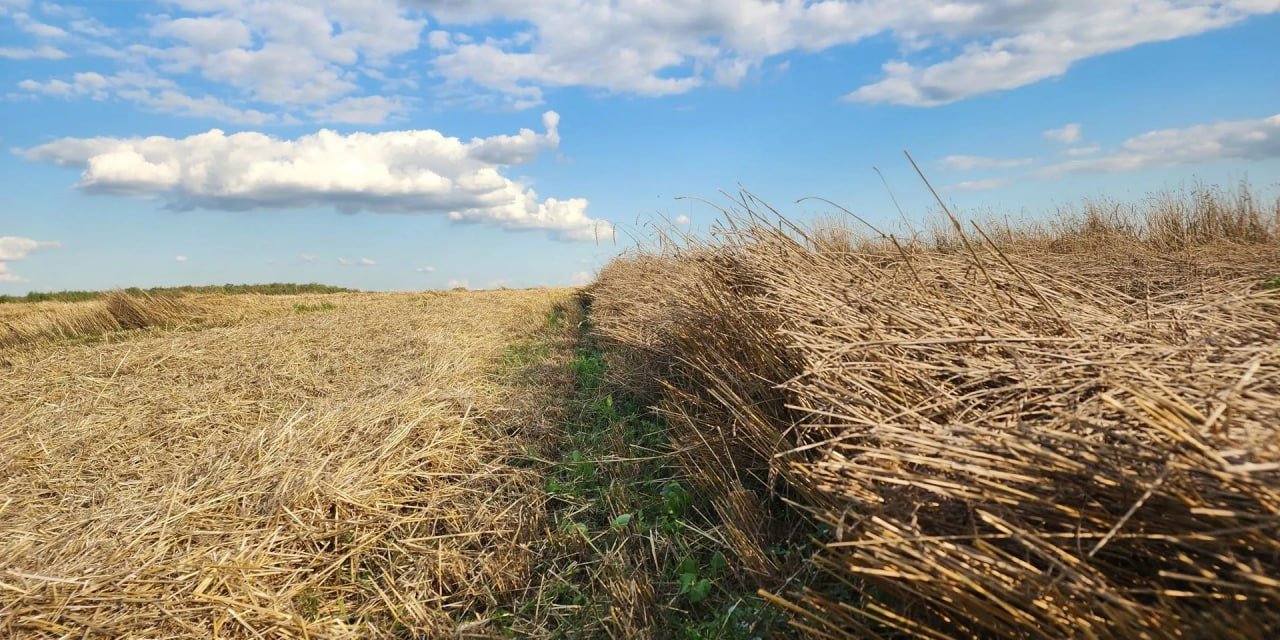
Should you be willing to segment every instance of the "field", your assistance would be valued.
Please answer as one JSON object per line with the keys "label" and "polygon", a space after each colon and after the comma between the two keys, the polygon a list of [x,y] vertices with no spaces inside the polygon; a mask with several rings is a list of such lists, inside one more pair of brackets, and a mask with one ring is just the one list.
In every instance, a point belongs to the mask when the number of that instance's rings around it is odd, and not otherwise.
{"label": "field", "polygon": [[851,214],[798,225],[744,194],[709,237],[660,230],[653,243],[615,259],[584,289],[403,294],[313,293],[271,296],[208,291],[118,292],[85,300],[0,305],[0,635],[16,637],[562,637],[763,638],[767,637],[1274,638],[1280,634],[1280,204],[1239,191],[1203,190],[1126,206],[1108,202],[1025,222],[965,220],[946,211],[925,230],[872,228]]}
{"label": "field", "polygon": [[[567,299],[563,290],[444,295],[340,294],[318,297],[231,297],[176,299],[164,307],[177,326],[138,328],[86,343],[45,341],[0,352],[0,635],[15,637],[83,635],[166,637],[375,637],[410,631],[435,637],[475,619],[500,594],[528,580],[529,555],[521,546],[536,530],[542,490],[530,471],[511,467],[511,456],[522,451],[518,425],[501,411],[511,391],[494,373],[507,345],[543,329],[551,309]],[[98,307],[42,306],[28,311],[46,316],[90,313]],[[202,316],[182,325],[177,312],[220,308],[212,325]]]}

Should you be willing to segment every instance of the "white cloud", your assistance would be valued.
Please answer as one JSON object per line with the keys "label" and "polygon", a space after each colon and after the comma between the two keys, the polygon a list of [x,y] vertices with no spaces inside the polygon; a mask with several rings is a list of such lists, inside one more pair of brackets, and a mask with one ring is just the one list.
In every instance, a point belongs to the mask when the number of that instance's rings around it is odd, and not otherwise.
{"label": "white cloud", "polygon": [[[84,10],[79,7],[56,3],[50,0],[45,0],[40,3],[39,8],[40,13],[47,16],[62,17],[78,17],[83,15]],[[0,6],[7,4],[23,7],[29,6],[29,0],[0,0]]]}
{"label": "white cloud", "polygon": [[314,255],[304,254],[300,254],[300,258],[305,262],[312,263],[316,262],[316,258]]}
{"label": "white cloud", "polygon": [[1218,122],[1187,127],[1152,131],[1128,139],[1115,149],[1109,150],[1096,157],[1066,161],[1043,169],[1040,175],[1051,176],[1074,173],[1127,171],[1149,168],[1201,163],[1223,159],[1259,160],[1280,157],[1280,114],[1266,118]]}
{"label": "white cloud", "polygon": [[58,79],[54,79],[43,82],[27,79],[18,83],[19,88],[28,91],[55,97],[66,98],[89,96],[99,100],[104,99],[108,96],[107,90],[112,83],[107,77],[95,72],[75,73],[70,82]]}
{"label": "white cloud", "polygon": [[1076,61],[1140,45],[1194,35],[1236,24],[1251,14],[1280,11],[1280,3],[1275,0],[1226,0],[1218,3],[1187,0],[1057,0],[1029,3],[1024,0],[998,0],[990,2],[927,2],[938,13],[947,9],[960,20],[943,22],[918,34],[928,36],[931,31],[945,38],[951,33],[960,33],[961,52],[953,58],[921,66],[899,60],[883,64],[884,79],[862,87],[847,96],[850,101],[935,106],[989,92],[1015,88],[1064,74]]}
{"label": "white cloud", "polygon": [[28,4],[28,0],[0,0],[0,16],[6,16],[10,9],[24,9]]}
{"label": "white cloud", "polygon": [[277,121],[276,117],[254,109],[241,109],[230,106],[211,96],[192,97],[175,90],[164,89],[159,91],[134,90],[118,92],[120,96],[161,112],[197,117],[203,117],[222,121],[258,125]]}
{"label": "white cloud", "polygon": [[[644,95],[668,95],[710,84],[735,85],[775,55],[821,51],[879,35],[891,35],[907,53],[928,61],[922,65],[902,58],[884,63],[883,78],[849,93],[850,101],[932,106],[987,92],[1014,88],[1063,74],[1076,61],[1141,44],[1192,35],[1235,24],[1249,15],[1280,10],[1277,0],[1037,0],[830,0],[822,2],[739,0],[616,2],[609,0],[495,0],[488,2],[462,2],[458,0],[416,0],[454,33],[454,43],[441,36],[428,36],[443,53],[433,61],[437,71],[452,81],[477,85],[504,94],[515,107],[539,103],[543,88],[579,85]],[[517,28],[524,37],[486,38],[455,46],[458,34],[469,27],[486,34],[493,23]]]}
{"label": "white cloud", "polygon": [[691,221],[687,215],[681,214],[674,217],[674,224],[681,226],[689,226]]}
{"label": "white cloud", "polygon": [[[1144,44],[1195,35],[1237,24],[1251,15],[1280,11],[1280,0],[704,0],[612,1],[608,0],[168,0],[164,15],[150,16],[145,40],[121,41],[122,36],[79,12],[66,11],[56,26],[13,12],[15,22],[37,43],[0,49],[0,57],[27,59],[89,52],[174,81],[168,93],[144,92],[127,99],[156,110],[254,124],[307,116],[320,121],[375,125],[400,116],[413,101],[394,92],[414,90],[423,75],[443,84],[437,94],[468,103],[496,97],[504,106],[519,109],[540,105],[548,88],[578,86],[648,96],[678,94],[709,85],[730,86],[784,71],[789,58],[858,43],[873,37],[896,42],[901,54],[883,62],[881,72],[861,86],[853,75],[829,90],[856,102],[932,106],[1059,77],[1078,61]],[[423,64],[400,64],[414,51],[420,51]],[[216,86],[192,89],[194,76]],[[383,93],[370,94],[371,79]]]}
{"label": "white cloud", "polygon": [[24,237],[10,236],[0,236],[0,282],[21,282],[26,281],[10,270],[8,262],[25,260],[32,252],[43,249],[61,247],[60,243],[52,241],[40,241]]}
{"label": "white cloud", "polygon": [[187,256],[183,255],[178,255],[174,258],[176,262],[181,262],[179,263],[187,262],[188,260]]}
{"label": "white cloud", "polygon": [[980,169],[1007,169],[1028,166],[1034,162],[1034,158],[1005,158],[959,155],[953,155],[942,158],[941,162],[944,166],[961,171],[970,171]]}
{"label": "white cloud", "polygon": [[311,112],[312,118],[320,122],[336,122],[356,124],[380,124],[403,115],[408,109],[401,99],[379,96],[366,96],[346,98]]}
{"label": "white cloud", "polygon": [[964,181],[949,186],[950,190],[967,191],[988,190],[1002,187],[1010,184],[1012,180],[1008,178],[995,178],[982,180]]}
{"label": "white cloud", "polygon": [[427,39],[428,45],[434,49],[447,49],[453,46],[452,38],[449,32],[441,30],[433,30],[428,35]]}
{"label": "white cloud", "polygon": [[1082,128],[1080,124],[1076,123],[1069,123],[1060,128],[1047,130],[1042,133],[1046,138],[1069,145],[1077,143],[1081,140],[1082,132]]}
{"label": "white cloud", "polygon": [[593,275],[587,271],[579,271],[570,276],[568,283],[574,286],[579,286],[588,284],[594,280]]}
{"label": "white cloud", "polygon": [[116,35],[117,31],[107,26],[98,20],[90,17],[91,18],[81,18],[72,20],[69,24],[71,30],[86,36],[102,38],[109,37]]}
{"label": "white cloud", "polygon": [[423,273],[432,273],[436,270],[434,266],[423,266],[415,269],[416,272]]}
{"label": "white cloud", "polygon": [[351,260],[341,257],[337,258],[338,264],[344,266],[349,266],[353,264]]}
{"label": "white cloud", "polygon": [[178,74],[196,70],[207,79],[245,91],[258,101],[280,105],[318,105],[347,95],[359,89],[350,74],[355,65],[385,66],[391,57],[417,49],[426,20],[409,15],[395,0],[338,0],[322,3],[305,0],[250,0],[233,2],[177,2],[195,15],[158,20],[152,34],[167,39],[170,45],[153,49],[153,57],[167,69]]}
{"label": "white cloud", "polygon": [[60,49],[46,45],[41,45],[34,47],[0,47],[0,58],[19,60],[40,59],[47,59],[54,60],[67,58],[68,54]]}
{"label": "white cloud", "polygon": [[358,265],[363,266],[374,266],[378,264],[377,262],[369,258],[361,257],[358,262]]}
{"label": "white cloud", "polygon": [[206,79],[249,92],[254,100],[277,105],[310,105],[327,102],[353,92],[359,86],[339,68],[316,56],[303,47],[295,45],[269,44],[259,49],[250,50],[235,48],[205,55],[193,49],[168,50],[172,63],[165,69],[180,72],[199,66]]}
{"label": "white cloud", "polygon": [[60,248],[62,244],[52,241],[39,241],[24,237],[8,236],[0,236],[0,261],[13,261],[25,259],[31,253],[40,249],[51,248]]}
{"label": "white cloud", "polygon": [[25,13],[17,13],[13,15],[13,22],[22,30],[31,35],[41,39],[59,39],[67,37],[69,34],[63,29],[56,26],[44,23],[37,20]]}
{"label": "white cloud", "polygon": [[459,288],[463,288],[465,289],[470,288],[467,280],[451,279],[447,281],[446,287],[450,289]]}
{"label": "white cloud", "polygon": [[197,18],[186,17],[174,19],[164,20],[156,24],[151,31],[153,35],[181,40],[197,52],[208,53],[229,49],[234,49],[249,45],[252,41],[252,34],[248,26],[241,20],[223,17],[201,17]]}
{"label": "white cloud", "polygon": [[[146,30],[132,29],[127,38],[76,8],[44,12],[61,19],[60,26],[42,23],[21,12],[13,15],[14,22],[33,37],[58,42],[58,48],[48,45],[0,48],[0,57],[22,59],[67,57],[69,51],[114,59],[130,71],[167,79],[168,92],[151,93],[134,90],[126,99],[164,112],[251,124],[291,120],[298,114],[311,114],[323,122],[380,123],[405,111],[404,98],[363,95],[361,76],[384,79],[382,90],[403,90],[415,86],[414,71],[392,64],[395,57],[418,49],[427,19],[421,10],[403,6],[396,0],[171,0],[164,3],[171,14],[142,16],[151,24]],[[55,92],[71,81],[42,78],[28,82],[50,86]],[[192,89],[197,76],[211,86]],[[402,77],[386,77],[387,70],[396,70]],[[65,92],[67,97],[82,97],[89,94]]]}
{"label": "white cloud", "polygon": [[289,141],[254,132],[227,134],[218,129],[184,138],[65,138],[24,151],[28,159],[84,169],[77,187],[93,193],[166,197],[173,209],[201,208],[230,210],[298,208],[329,205],[345,212],[368,211],[407,214],[442,214],[457,222],[485,223],[508,229],[546,230],[558,238],[583,240],[612,233],[609,223],[586,216],[586,199],[540,199],[532,188],[503,176],[501,168],[533,162],[539,151],[558,146],[558,115],[551,111],[543,115],[544,134],[525,129],[518,134],[460,140],[431,129],[342,135],[327,129]]}
{"label": "white cloud", "polygon": [[87,97],[97,100],[105,100],[114,97],[129,101],[159,112],[248,124],[263,124],[275,121],[276,117],[257,110],[235,108],[211,96],[193,97],[182,93],[172,81],[152,75],[136,72],[122,72],[108,77],[96,72],[74,73],[69,81],[54,78],[43,82],[29,79],[19,82],[18,87],[26,91],[64,99]]}

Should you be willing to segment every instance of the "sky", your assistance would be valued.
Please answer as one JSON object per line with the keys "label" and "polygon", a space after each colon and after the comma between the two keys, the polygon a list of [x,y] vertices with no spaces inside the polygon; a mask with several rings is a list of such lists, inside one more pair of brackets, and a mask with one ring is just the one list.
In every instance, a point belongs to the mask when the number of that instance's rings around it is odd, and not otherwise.
{"label": "sky", "polygon": [[798,220],[829,212],[810,195],[832,200],[876,225],[900,216],[876,167],[910,218],[924,218],[935,205],[903,155],[905,149],[957,210],[1033,217],[1095,197],[1137,201],[1155,192],[1248,180],[1256,191],[1280,192],[1280,0],[705,0],[228,0],[86,1],[0,0],[0,294],[72,289],[262,282],[320,282],[369,290],[551,286],[588,282],[600,266],[658,223],[705,231],[720,214],[706,203],[744,188]]}

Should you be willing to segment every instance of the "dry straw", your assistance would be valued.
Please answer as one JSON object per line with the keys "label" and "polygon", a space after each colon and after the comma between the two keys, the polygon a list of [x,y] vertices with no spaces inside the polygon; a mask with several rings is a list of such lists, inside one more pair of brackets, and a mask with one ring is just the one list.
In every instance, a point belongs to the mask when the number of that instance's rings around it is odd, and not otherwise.
{"label": "dry straw", "polygon": [[[975,224],[946,218],[936,233],[900,238],[873,232],[870,237],[827,223],[802,228],[745,195],[710,239],[664,238],[659,249],[613,262],[593,289],[594,326],[662,385],[661,401],[689,473],[714,499],[741,565],[774,588],[765,595],[791,613],[796,627],[815,637],[876,636],[895,631],[919,637],[1272,638],[1280,636],[1280,294],[1266,283],[1280,274],[1275,204],[1259,202],[1248,193],[1208,189],[1126,207],[1104,202],[1040,225]],[[774,523],[795,509],[815,520],[816,549],[809,561],[822,571],[807,587],[788,582],[777,559],[764,552]]]}
{"label": "dry straw", "polygon": [[107,292],[101,299],[82,302],[46,302],[0,305],[0,348],[42,341],[72,338],[111,338],[110,333],[150,328],[174,328],[182,326],[205,326],[233,323],[250,315],[262,315],[286,311],[300,300],[309,300],[315,296],[274,297],[251,295],[234,298],[219,294],[208,294],[180,296],[118,291]]}
{"label": "dry straw", "polygon": [[[305,313],[276,313],[306,298],[222,298],[222,314],[247,316],[241,323],[196,331],[151,331],[89,344],[44,342],[7,348],[0,359],[0,637],[258,637],[331,638],[428,637],[493,632],[489,613],[529,581],[528,541],[536,532],[544,499],[536,473],[507,464],[521,445],[494,419],[508,392],[490,376],[505,345],[543,325],[546,314],[563,293],[532,291],[438,295],[339,295],[323,297],[329,306],[298,306]],[[105,307],[113,321],[76,327],[136,327],[186,316],[186,303],[116,297],[86,306],[86,317]],[[58,307],[61,318],[78,317],[73,307]]]}

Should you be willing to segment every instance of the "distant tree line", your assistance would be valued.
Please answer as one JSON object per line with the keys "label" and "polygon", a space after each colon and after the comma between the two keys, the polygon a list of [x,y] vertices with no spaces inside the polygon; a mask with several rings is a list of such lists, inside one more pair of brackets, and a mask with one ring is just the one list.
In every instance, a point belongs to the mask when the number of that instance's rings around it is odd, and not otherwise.
{"label": "distant tree line", "polygon": [[[267,295],[320,294],[354,292],[358,290],[314,283],[303,284],[289,283],[270,283],[266,284],[233,284],[194,286],[140,288],[134,287],[123,289],[127,293],[171,296],[214,293],[233,294],[253,293]],[[33,292],[22,296],[0,295],[0,303],[14,303],[55,301],[68,302],[92,300],[104,296],[106,291],[58,291],[56,292]]]}

